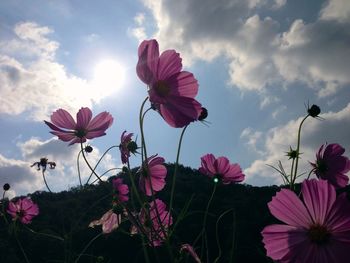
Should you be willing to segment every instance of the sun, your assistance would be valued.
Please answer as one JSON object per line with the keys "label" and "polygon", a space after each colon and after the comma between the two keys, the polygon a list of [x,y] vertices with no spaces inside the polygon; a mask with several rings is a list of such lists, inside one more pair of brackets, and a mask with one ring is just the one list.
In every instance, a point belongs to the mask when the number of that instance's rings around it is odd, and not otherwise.
{"label": "sun", "polygon": [[93,78],[93,84],[100,92],[104,94],[104,96],[113,94],[121,89],[124,83],[125,77],[125,70],[121,64],[117,60],[111,59],[105,59],[97,63],[94,69]]}

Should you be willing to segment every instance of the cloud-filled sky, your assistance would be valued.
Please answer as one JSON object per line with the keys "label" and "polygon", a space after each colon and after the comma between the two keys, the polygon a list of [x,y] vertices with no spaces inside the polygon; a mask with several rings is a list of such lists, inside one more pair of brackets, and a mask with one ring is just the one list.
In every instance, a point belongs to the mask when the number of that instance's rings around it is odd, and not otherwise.
{"label": "cloud-filled sky", "polygon": [[[316,104],[320,106],[322,120],[309,118],[303,127],[301,171],[309,172],[309,161],[313,161],[317,150],[324,142],[341,144],[350,156],[350,2],[346,0],[292,0],[182,0],[86,1],[82,4],[75,1],[17,0],[0,1],[0,121],[2,129],[0,140],[0,184],[10,182],[13,195],[45,190],[42,174],[29,166],[44,156],[57,163],[56,169],[47,171],[46,177],[51,189],[57,192],[78,185],[76,159],[80,146],[68,146],[51,135],[43,120],[49,120],[51,113],[58,108],[64,108],[74,115],[80,107],[90,107],[95,115],[104,110],[110,112],[114,118],[113,126],[107,130],[107,135],[89,142],[95,149],[88,157],[93,165],[108,147],[119,144],[120,135],[125,129],[139,136],[138,114],[141,103],[147,95],[147,88],[136,76],[137,49],[141,40],[157,38],[161,50],[174,49],[181,54],[184,68],[194,74],[200,86],[197,98],[209,111],[208,124],[194,123],[187,129],[181,151],[180,163],[198,169],[201,156],[207,153],[227,157],[233,162],[241,165],[246,175],[246,183],[257,185],[281,184],[281,177],[266,164],[277,165],[280,159],[288,171],[289,163],[284,153],[296,145],[298,125],[306,113],[307,105]],[[175,162],[177,145],[181,130],[170,128],[156,112],[150,112],[146,117],[145,129],[148,152],[165,157],[167,162]],[[101,173],[107,169],[121,166],[119,151],[115,147],[108,154],[99,168]],[[81,161],[81,174],[85,180],[91,174]],[[132,166],[140,165],[140,156],[132,158]]]}

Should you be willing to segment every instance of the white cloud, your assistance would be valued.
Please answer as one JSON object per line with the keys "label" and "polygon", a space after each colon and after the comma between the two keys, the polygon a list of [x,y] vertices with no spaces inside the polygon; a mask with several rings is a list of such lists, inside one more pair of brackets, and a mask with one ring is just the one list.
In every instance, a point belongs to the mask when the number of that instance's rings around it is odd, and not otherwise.
{"label": "white cloud", "polygon": [[350,48],[348,44],[350,37],[349,25],[343,22],[348,20],[349,1],[333,0],[327,3],[320,12],[320,17],[314,22],[306,23],[300,19],[292,22],[289,29],[283,32],[278,22],[267,16],[262,17],[260,13],[279,9],[287,4],[285,0],[267,1],[201,1],[178,1],[144,0],[144,4],[152,12],[157,30],[153,36],[159,40],[162,49],[172,48],[177,50],[182,54],[184,65],[189,65],[197,60],[210,61],[220,56],[225,56],[229,64],[230,85],[244,91],[256,91],[262,96],[266,96],[265,90],[277,85],[284,88],[296,82],[301,82],[314,89],[316,94],[321,97],[334,95],[338,90],[350,85],[349,63]]}
{"label": "white cloud", "polygon": [[[16,144],[22,154],[22,159],[9,159],[0,154],[0,184],[9,183],[12,190],[11,195],[19,195],[41,190],[47,191],[43,180],[41,171],[36,171],[36,166],[29,167],[34,163],[40,160],[40,158],[45,157],[50,161],[54,161],[57,165],[55,169],[47,169],[45,173],[48,184],[52,191],[59,191],[66,190],[71,187],[78,186],[79,182],[77,168],[77,157],[81,147],[76,144],[68,147],[66,143],[53,138],[45,141],[36,138],[32,138],[24,142]],[[109,169],[116,167],[116,162],[108,152],[98,167],[96,171],[100,175]],[[80,170],[82,181],[84,184],[91,173],[82,156],[80,157]],[[87,158],[90,164],[94,167],[101,155],[100,150],[95,147],[92,153],[87,154]],[[105,178],[112,175],[112,173],[107,173]],[[92,180],[97,179],[93,175]]]}
{"label": "white cloud", "polygon": [[0,91],[1,95],[0,100],[0,114],[18,115],[27,112],[30,119],[41,121],[46,118],[50,113],[58,108],[64,108],[70,111],[75,112],[79,108],[83,106],[91,107],[94,103],[98,103],[102,98],[111,95],[93,88],[92,84],[83,79],[68,73],[65,67],[61,64],[55,61],[55,55],[59,45],[56,41],[51,40],[48,35],[53,32],[50,28],[41,26],[32,22],[25,22],[16,24],[14,29],[15,37],[5,41],[0,41]]}
{"label": "white cloud", "polygon": [[[300,166],[299,171],[308,173],[311,167],[307,161],[315,161],[315,153],[322,144],[326,143],[340,143],[346,150],[346,155],[350,158],[350,140],[348,134],[350,127],[350,103],[345,108],[337,112],[328,112],[321,115],[325,120],[322,121],[311,118],[307,119],[302,128],[301,143],[301,150],[302,154],[299,162]],[[302,117],[289,121],[287,124],[270,129],[267,133],[259,136],[266,136],[264,148],[264,157],[255,161],[244,171],[247,176],[247,183],[253,182],[256,183],[260,178],[264,178],[264,185],[268,182],[271,184],[281,184],[282,180],[278,173],[271,168],[266,164],[277,166],[279,160],[281,160],[286,170],[290,171],[290,163],[285,155],[291,145],[294,150],[296,147],[298,130]],[[247,136],[240,137],[248,139],[247,144],[249,145],[251,138]],[[249,134],[253,135],[257,133],[250,129]]]}
{"label": "white cloud", "polygon": [[249,149],[260,155],[263,155],[264,153],[263,151],[259,149],[261,145],[262,137],[263,133],[259,131],[253,131],[253,129],[249,127],[247,128],[245,128],[241,133],[240,138],[246,141],[246,145],[247,145]]}
{"label": "white cloud", "polygon": [[320,11],[321,19],[328,20],[335,20],[341,22],[349,22],[350,20],[350,2],[347,0],[329,0],[328,2],[321,11],[321,13]]}

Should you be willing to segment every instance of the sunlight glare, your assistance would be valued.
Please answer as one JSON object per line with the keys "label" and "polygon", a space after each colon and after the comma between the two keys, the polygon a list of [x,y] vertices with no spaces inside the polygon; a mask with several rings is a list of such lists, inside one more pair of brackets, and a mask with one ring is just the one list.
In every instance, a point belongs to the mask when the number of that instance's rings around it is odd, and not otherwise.
{"label": "sunlight glare", "polygon": [[95,67],[94,72],[93,81],[94,85],[99,91],[105,95],[109,95],[116,92],[120,90],[123,85],[125,77],[125,70],[116,60],[110,59],[100,61]]}

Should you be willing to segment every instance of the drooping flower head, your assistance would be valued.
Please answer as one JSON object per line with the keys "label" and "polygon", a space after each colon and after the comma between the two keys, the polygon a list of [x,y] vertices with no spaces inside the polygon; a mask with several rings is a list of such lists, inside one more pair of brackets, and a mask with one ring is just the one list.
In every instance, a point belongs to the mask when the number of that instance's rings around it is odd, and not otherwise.
{"label": "drooping flower head", "polygon": [[121,141],[119,147],[121,154],[121,160],[123,164],[129,163],[128,162],[130,155],[130,153],[134,153],[133,154],[137,153],[138,146],[137,146],[136,142],[132,140],[133,133],[128,133],[125,131],[124,131],[121,136]]}
{"label": "drooping flower head", "polygon": [[302,184],[302,193],[303,201],[299,199],[295,193],[288,189],[282,189],[268,204],[270,212],[278,219],[287,224],[286,225],[278,224],[267,226],[262,230],[263,240],[268,256],[277,261],[283,263],[291,263],[298,262],[302,263],[331,262],[344,263],[349,262],[348,255],[350,248],[350,203],[347,199],[345,193],[337,197],[334,186],[325,180],[305,180]]}
{"label": "drooping flower head", "polygon": [[173,127],[183,127],[198,119],[202,110],[199,102],[194,99],[198,91],[198,83],[191,72],[181,71],[182,65],[180,55],[174,50],[166,50],[159,56],[159,47],[157,41],[153,40],[146,40],[141,43],[138,50],[138,54],[139,58],[136,69],[139,77],[149,88],[148,92],[150,101],[152,105],[169,125]]}
{"label": "drooping flower head", "polygon": [[112,182],[114,191],[114,195],[116,199],[116,201],[121,202],[127,202],[129,198],[128,196],[129,190],[128,185],[123,183],[123,180],[120,178],[114,178]]}
{"label": "drooping flower head", "polygon": [[[164,165],[164,161],[165,161],[163,157],[159,157],[156,155],[152,155],[154,156],[149,157],[143,164],[139,171],[141,175],[140,178],[139,184],[140,188],[146,195],[150,196],[152,195],[152,191],[153,189],[153,193],[160,191],[164,188],[165,184],[165,178],[167,173],[167,169]],[[147,161],[147,166],[146,164]]]}
{"label": "drooping flower head", "polygon": [[214,154],[207,154],[201,157],[201,167],[199,168],[199,172],[212,178],[221,180],[223,184],[227,184],[231,183],[240,182],[244,180],[245,176],[242,172],[241,167],[237,164],[230,164],[229,160],[225,157],[221,157],[215,158]]}
{"label": "drooping flower head", "polygon": [[39,214],[39,210],[38,205],[33,202],[30,198],[21,198],[14,202],[10,201],[7,210],[8,213],[12,216],[13,220],[17,220],[18,219],[21,223],[26,224],[27,224],[31,223],[32,219]]}
{"label": "drooping flower head", "polygon": [[345,174],[350,171],[350,162],[349,158],[343,155],[345,151],[343,147],[338,144],[334,143],[335,144],[325,144],[321,146],[319,150],[316,154],[316,159],[315,163],[311,163],[315,170],[314,171],[317,177],[323,179],[327,180],[337,188],[345,187],[348,183],[349,177]]}
{"label": "drooping flower head", "polygon": [[41,159],[37,162],[34,162],[31,166],[31,167],[36,166],[38,171],[39,171],[41,167],[42,169],[42,171],[45,172],[48,164],[50,168],[51,169],[55,169],[56,165],[56,163],[54,162],[49,161],[51,162],[49,162],[47,158],[43,157],[44,158],[39,158]]}
{"label": "drooping flower head", "polygon": [[113,121],[113,117],[107,112],[103,112],[92,118],[92,113],[90,109],[86,107],[82,107],[78,112],[76,117],[77,121],[75,121],[71,115],[67,111],[63,109],[59,109],[51,115],[51,122],[43,121],[52,129],[51,133],[57,136],[61,140],[66,142],[70,141],[69,145],[76,143],[86,142],[87,139],[91,139],[103,136],[107,133],[104,132],[112,125]]}
{"label": "drooping flower head", "polygon": [[112,209],[110,210],[108,210],[100,219],[92,221],[88,226],[93,228],[97,225],[102,225],[102,229],[103,233],[107,234],[110,233],[116,229],[117,229],[121,222],[121,218],[122,214],[118,214],[114,213]]}
{"label": "drooping flower head", "polygon": [[146,212],[144,207],[141,211],[139,217],[141,224],[143,225],[149,240],[153,246],[159,246],[163,243],[167,236],[169,226],[171,226],[173,222],[172,216],[170,214],[166,209],[165,203],[159,199],[154,199],[156,200],[149,203],[149,213]]}

